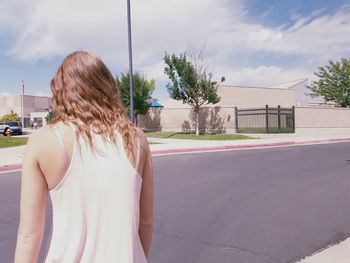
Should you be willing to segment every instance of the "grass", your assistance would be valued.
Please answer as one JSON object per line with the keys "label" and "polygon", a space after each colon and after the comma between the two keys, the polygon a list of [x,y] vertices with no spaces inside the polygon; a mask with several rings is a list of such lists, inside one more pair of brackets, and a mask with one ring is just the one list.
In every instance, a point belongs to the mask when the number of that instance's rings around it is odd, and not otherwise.
{"label": "grass", "polygon": [[18,146],[25,145],[27,142],[28,138],[24,137],[8,137],[0,136],[0,148],[5,148]]}
{"label": "grass", "polygon": [[193,133],[175,132],[149,132],[145,133],[147,137],[152,138],[160,138],[167,139],[165,138],[176,139],[181,139],[202,140],[236,140],[251,139],[253,138],[244,135],[234,134],[227,134],[223,133],[217,134],[212,134],[206,133],[198,135],[198,136]]}

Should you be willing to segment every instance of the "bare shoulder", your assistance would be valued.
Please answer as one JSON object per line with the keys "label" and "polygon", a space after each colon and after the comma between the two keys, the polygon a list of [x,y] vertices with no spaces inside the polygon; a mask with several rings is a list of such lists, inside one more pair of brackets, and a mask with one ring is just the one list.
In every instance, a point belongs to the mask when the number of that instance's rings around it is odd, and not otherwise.
{"label": "bare shoulder", "polygon": [[146,150],[149,149],[149,144],[147,138],[147,137],[144,132],[140,128],[136,127],[135,128],[137,136],[140,138],[141,147]]}
{"label": "bare shoulder", "polygon": [[51,139],[52,133],[49,126],[48,125],[43,127],[42,127],[32,132],[28,139],[28,143],[35,144],[43,144],[43,143],[48,141]]}
{"label": "bare shoulder", "polygon": [[52,135],[48,126],[47,126],[40,128],[32,132],[33,133],[29,136],[26,148],[26,155],[30,155],[32,158],[37,159],[41,155],[45,154],[45,150],[50,149],[50,143],[52,143]]}

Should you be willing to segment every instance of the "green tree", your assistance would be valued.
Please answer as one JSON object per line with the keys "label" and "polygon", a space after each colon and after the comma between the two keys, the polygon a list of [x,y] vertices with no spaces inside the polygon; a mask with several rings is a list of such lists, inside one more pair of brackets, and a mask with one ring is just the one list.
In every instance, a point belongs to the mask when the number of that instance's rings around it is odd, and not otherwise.
{"label": "green tree", "polygon": [[57,114],[54,110],[50,108],[48,111],[48,114],[45,118],[46,122],[48,123],[57,116]]}
{"label": "green tree", "polygon": [[[151,79],[152,80],[148,81],[145,76],[140,74],[138,71],[133,74],[133,81],[134,111],[135,118],[137,121],[137,114],[145,114],[149,111],[149,106],[147,100],[149,100],[155,88],[155,80]],[[117,86],[118,86],[121,98],[126,109],[130,113],[130,74],[128,71],[126,74],[122,73],[120,77],[116,77]]]}
{"label": "green tree", "polygon": [[316,97],[320,96],[324,98],[325,101],[331,101],[336,103],[342,107],[350,107],[350,60],[345,58],[341,58],[341,60],[334,62],[330,60],[328,65],[323,67],[319,67],[319,71],[314,74],[318,77],[318,81],[312,81],[311,85],[306,87],[313,92],[309,95],[312,97]]}
{"label": "green tree", "polygon": [[[196,118],[195,127],[196,125],[196,134],[199,135],[199,111],[201,106],[205,104],[215,104],[219,102],[220,98],[217,93],[217,82],[213,80],[213,74],[204,58],[204,47],[199,53],[192,49],[188,58],[186,52],[183,53],[178,56],[174,54],[170,55],[166,52],[164,59],[166,65],[164,71],[171,81],[166,85],[170,97],[176,100],[182,100],[182,102],[191,106],[195,114]],[[221,77],[222,83],[226,78]]]}
{"label": "green tree", "polygon": [[19,122],[20,120],[20,118],[17,113],[16,114],[13,110],[9,113],[4,115],[0,118],[0,122],[8,122],[6,121],[11,122],[9,121],[14,122]]}

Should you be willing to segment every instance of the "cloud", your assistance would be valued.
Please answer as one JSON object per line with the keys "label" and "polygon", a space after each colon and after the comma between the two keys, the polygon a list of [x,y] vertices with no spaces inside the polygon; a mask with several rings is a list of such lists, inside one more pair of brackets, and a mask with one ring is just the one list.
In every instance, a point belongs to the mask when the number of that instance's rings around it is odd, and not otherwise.
{"label": "cloud", "polygon": [[[109,0],[98,1],[82,0],[62,0],[58,1],[52,0],[34,0],[30,1],[22,0],[2,0],[0,4],[0,29],[7,31],[13,35],[14,39],[10,53],[20,59],[42,59],[65,55],[75,49],[88,49],[94,51],[115,64],[127,63],[127,35],[126,12],[126,1],[119,0],[115,1]],[[184,50],[187,42],[201,43],[213,32],[225,29],[236,13],[226,9],[227,0],[216,1],[212,0],[194,0],[190,1],[180,0],[165,1],[159,0],[138,0],[133,2],[132,14],[134,51],[136,64],[154,63],[155,58],[159,59],[159,55],[163,55],[165,50],[176,52]]]}
{"label": "cloud", "polygon": [[9,52],[20,59],[26,60],[45,59],[64,55],[76,49],[87,49],[92,50],[107,57],[113,49],[116,51],[112,58],[117,58],[119,49],[121,50],[126,39],[123,28],[125,23],[122,23],[124,18],[122,10],[115,5],[111,6],[104,2],[113,2],[111,1],[81,1],[83,0],[69,1],[65,0],[59,1],[54,1],[50,0],[46,1],[38,0],[29,1],[21,0],[3,0],[0,5],[0,28],[13,32],[14,38],[14,44]]}
{"label": "cloud", "polygon": [[153,64],[150,64],[143,67],[140,67],[140,71],[145,73],[146,77],[150,79],[154,79],[158,81],[167,81],[167,78],[165,74],[164,73],[164,65],[163,61],[160,61]]}
{"label": "cloud", "polygon": [[[217,65],[216,70],[219,76],[223,75],[227,76],[227,81],[237,84],[255,81],[256,84],[267,83],[271,80],[282,81],[309,76],[311,67],[315,68],[330,59],[346,56],[350,51],[350,12],[346,10],[327,15],[323,9],[313,11],[309,16],[293,15],[290,26],[271,27],[249,20],[249,13],[242,0],[134,0],[132,4],[132,13],[134,64],[135,68],[144,71],[147,76],[161,82],[165,81],[162,58],[165,51],[176,53],[186,50],[189,43],[195,46],[200,46],[205,42],[209,59]],[[128,66],[126,10],[126,0],[103,0],[99,1],[85,0],[30,0],[1,0],[0,5],[0,35],[10,36],[12,43],[9,54],[21,60],[37,60],[63,56],[76,49],[87,49],[97,53],[110,65],[116,69],[126,70]],[[260,65],[240,67],[245,56],[250,57],[259,52],[288,57],[292,55],[301,60],[297,68],[290,68],[286,65],[274,65],[266,61]],[[274,9],[268,9],[264,15],[268,16]]]}
{"label": "cloud", "polygon": [[257,42],[260,49],[266,51],[278,53],[302,55],[306,57],[319,56],[323,58],[331,58],[346,54],[350,52],[350,12],[340,11],[333,15],[325,15],[314,19],[311,17],[302,17],[295,21],[295,24],[291,27],[285,30],[276,31],[268,30],[270,38],[258,38],[262,34],[261,32],[267,29],[261,29],[251,33],[251,41]]}
{"label": "cloud", "polygon": [[223,69],[222,72],[226,79],[227,84],[241,85],[256,86],[270,86],[279,83],[288,82],[288,81],[312,77],[312,72],[304,69],[285,69],[281,67],[275,66],[270,66],[263,65],[255,67],[247,67],[231,69]]}
{"label": "cloud", "polygon": [[15,95],[15,94],[7,92],[1,92],[0,95],[0,97],[5,96]]}
{"label": "cloud", "polygon": [[51,97],[51,93],[49,93],[46,91],[36,91],[35,94],[35,96],[40,96]]}
{"label": "cloud", "polygon": [[260,16],[263,18],[265,18],[271,16],[276,10],[274,9],[277,9],[273,6],[271,6]]}

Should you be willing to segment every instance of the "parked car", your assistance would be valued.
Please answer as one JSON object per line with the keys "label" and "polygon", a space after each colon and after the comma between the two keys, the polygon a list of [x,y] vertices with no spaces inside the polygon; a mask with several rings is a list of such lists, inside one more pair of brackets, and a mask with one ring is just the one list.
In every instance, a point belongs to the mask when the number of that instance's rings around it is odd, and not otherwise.
{"label": "parked car", "polygon": [[3,134],[4,134],[5,129],[10,126],[5,125],[1,123],[0,124],[0,135]]}
{"label": "parked car", "polygon": [[22,135],[22,128],[18,122],[1,122],[0,125],[0,133],[2,134],[6,128],[7,127],[9,127],[11,130],[13,135]]}

